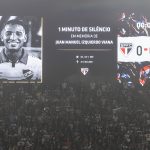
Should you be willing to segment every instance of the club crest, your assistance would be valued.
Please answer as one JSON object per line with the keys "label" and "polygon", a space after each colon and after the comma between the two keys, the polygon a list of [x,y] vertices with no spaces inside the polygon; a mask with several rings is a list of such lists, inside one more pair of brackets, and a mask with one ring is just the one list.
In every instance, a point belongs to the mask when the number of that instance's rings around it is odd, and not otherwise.
{"label": "club crest", "polygon": [[132,43],[120,43],[120,50],[123,55],[127,56],[131,53],[133,45]]}

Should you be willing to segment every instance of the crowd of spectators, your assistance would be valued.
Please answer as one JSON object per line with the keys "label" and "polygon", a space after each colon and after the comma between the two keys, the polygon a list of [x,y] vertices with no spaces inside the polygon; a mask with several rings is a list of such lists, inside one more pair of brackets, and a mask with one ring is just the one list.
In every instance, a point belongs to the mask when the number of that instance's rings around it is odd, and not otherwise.
{"label": "crowd of spectators", "polygon": [[22,84],[0,83],[0,150],[150,150],[150,101],[149,103],[150,90],[146,89],[137,89],[133,87],[128,88],[115,82],[99,82],[91,81],[85,84],[81,82],[81,83],[77,85],[65,81],[58,85],[52,88],[45,84],[32,83]]}

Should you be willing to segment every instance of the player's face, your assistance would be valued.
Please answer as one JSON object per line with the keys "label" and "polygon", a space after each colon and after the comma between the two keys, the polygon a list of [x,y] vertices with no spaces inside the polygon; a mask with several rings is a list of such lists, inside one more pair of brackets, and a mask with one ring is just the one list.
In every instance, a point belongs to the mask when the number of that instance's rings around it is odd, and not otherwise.
{"label": "player's face", "polygon": [[13,25],[9,24],[5,26],[2,32],[1,36],[1,40],[3,41],[5,46],[8,50],[17,51],[23,46],[24,42],[26,42],[27,38],[25,32],[25,28],[24,30],[23,26],[19,25],[15,24],[17,25]]}

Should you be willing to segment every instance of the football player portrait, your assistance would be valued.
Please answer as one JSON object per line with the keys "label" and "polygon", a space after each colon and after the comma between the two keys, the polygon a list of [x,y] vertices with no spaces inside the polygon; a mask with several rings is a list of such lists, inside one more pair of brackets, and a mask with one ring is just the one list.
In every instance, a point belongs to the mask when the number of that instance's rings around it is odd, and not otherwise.
{"label": "football player portrait", "polygon": [[42,68],[42,63],[41,59],[30,54],[27,52],[29,51],[24,48],[24,44],[27,42],[28,38],[27,33],[27,28],[22,19],[13,19],[8,21],[3,25],[3,29],[1,31],[1,41],[4,45],[5,46],[1,49],[0,56],[0,79],[9,80],[41,80]]}

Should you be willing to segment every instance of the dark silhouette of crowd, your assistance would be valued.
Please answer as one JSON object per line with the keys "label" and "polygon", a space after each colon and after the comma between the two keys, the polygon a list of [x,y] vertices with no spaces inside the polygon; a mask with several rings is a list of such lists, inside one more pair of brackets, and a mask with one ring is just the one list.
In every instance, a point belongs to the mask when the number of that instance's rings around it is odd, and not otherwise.
{"label": "dark silhouette of crowd", "polygon": [[45,84],[32,83],[24,84],[1,83],[0,86],[0,150],[150,150],[150,110],[149,108],[150,104],[149,99],[150,93],[150,89],[137,89],[133,87],[126,87],[114,81],[110,82],[101,82],[91,81],[88,83],[81,82],[80,84],[73,84],[67,81],[65,81],[56,86],[50,87]]}

